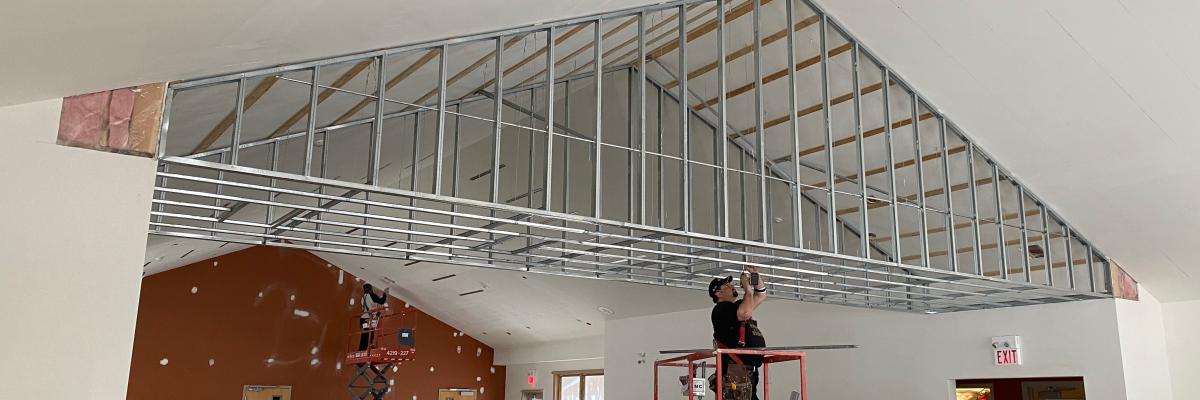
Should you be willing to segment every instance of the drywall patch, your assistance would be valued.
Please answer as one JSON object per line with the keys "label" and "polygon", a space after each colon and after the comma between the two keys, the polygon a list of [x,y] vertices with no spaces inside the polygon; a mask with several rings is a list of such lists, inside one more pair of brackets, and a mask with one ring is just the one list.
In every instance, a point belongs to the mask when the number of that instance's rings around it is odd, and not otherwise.
{"label": "drywall patch", "polygon": [[159,362],[159,364],[165,366],[169,364],[169,359],[167,358],[162,358]]}
{"label": "drywall patch", "polygon": [[211,358],[208,361],[208,365],[211,367],[215,365],[215,359]]}
{"label": "drywall patch", "polygon": [[[293,310],[293,315],[306,318],[311,316],[310,312],[306,310],[297,308]],[[315,347],[314,350],[315,352]]]}
{"label": "drywall patch", "polygon": [[194,286],[190,289],[190,293],[193,294],[197,294],[198,292],[198,287]]}

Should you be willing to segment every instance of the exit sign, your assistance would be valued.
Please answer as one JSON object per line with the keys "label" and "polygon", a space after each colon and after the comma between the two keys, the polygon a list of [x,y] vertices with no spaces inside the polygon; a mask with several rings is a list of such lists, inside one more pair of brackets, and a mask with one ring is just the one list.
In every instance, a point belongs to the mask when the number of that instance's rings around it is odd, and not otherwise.
{"label": "exit sign", "polygon": [[1022,341],[1020,336],[1012,335],[1008,336],[999,336],[991,338],[991,351],[995,365],[1000,366],[1004,366],[1021,365],[1023,360],[1021,353]]}
{"label": "exit sign", "polygon": [[1009,348],[1011,349],[994,349],[994,357],[995,365],[999,366],[1016,365],[1021,365],[1020,349]]}

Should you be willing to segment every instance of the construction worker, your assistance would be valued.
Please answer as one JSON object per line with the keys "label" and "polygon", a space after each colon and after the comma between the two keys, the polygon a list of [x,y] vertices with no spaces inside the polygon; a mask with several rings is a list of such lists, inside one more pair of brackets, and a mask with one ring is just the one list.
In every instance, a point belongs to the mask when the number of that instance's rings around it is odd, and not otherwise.
{"label": "construction worker", "polygon": [[[754,310],[767,299],[766,282],[758,275],[757,267],[747,266],[740,278],[739,285],[746,294],[744,299],[738,299],[738,292],[732,283],[733,277],[714,278],[709,285],[709,294],[714,304],[711,315],[714,343],[719,348],[761,348],[766,346],[766,342],[753,317]],[[728,383],[731,377],[735,382],[743,376],[749,379],[751,398],[757,400],[758,370],[763,361],[761,356],[741,355],[727,355],[718,360]],[[717,382],[718,385],[726,386],[724,382]],[[712,390],[722,390],[715,386]]]}
{"label": "construction worker", "polygon": [[360,316],[360,326],[362,330],[360,336],[359,351],[367,350],[378,327],[378,318],[386,304],[389,289],[385,288],[382,295],[377,295],[371,284],[364,284],[360,303],[363,312]]}

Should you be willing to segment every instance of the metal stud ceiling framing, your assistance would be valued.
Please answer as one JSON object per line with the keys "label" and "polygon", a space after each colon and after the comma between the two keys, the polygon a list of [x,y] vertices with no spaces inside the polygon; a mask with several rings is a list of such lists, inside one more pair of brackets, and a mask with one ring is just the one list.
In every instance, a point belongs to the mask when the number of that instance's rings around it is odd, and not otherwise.
{"label": "metal stud ceiling framing", "polygon": [[414,262],[426,261],[703,289],[709,279],[756,264],[768,278],[772,297],[914,312],[944,312],[1110,297],[1108,260],[1100,252],[967,138],[959,129],[818,7],[802,0],[682,1],[170,85],[150,234],[397,258]]}

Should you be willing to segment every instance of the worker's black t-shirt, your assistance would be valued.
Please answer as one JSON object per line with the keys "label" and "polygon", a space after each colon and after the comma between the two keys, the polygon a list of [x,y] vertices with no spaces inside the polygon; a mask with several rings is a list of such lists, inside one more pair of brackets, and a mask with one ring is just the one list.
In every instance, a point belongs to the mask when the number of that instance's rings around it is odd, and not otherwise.
{"label": "worker's black t-shirt", "polygon": [[[732,302],[721,302],[715,305],[711,314],[711,318],[714,332],[713,336],[716,341],[720,342],[723,347],[730,348],[748,347],[753,348],[766,346],[765,340],[754,319],[746,320],[745,346],[739,346],[738,340],[742,322],[738,320],[737,311],[743,300],[739,300]],[[763,363],[761,356],[740,356],[743,363],[752,366],[759,366]],[[724,357],[726,363],[733,362],[728,357]]]}

